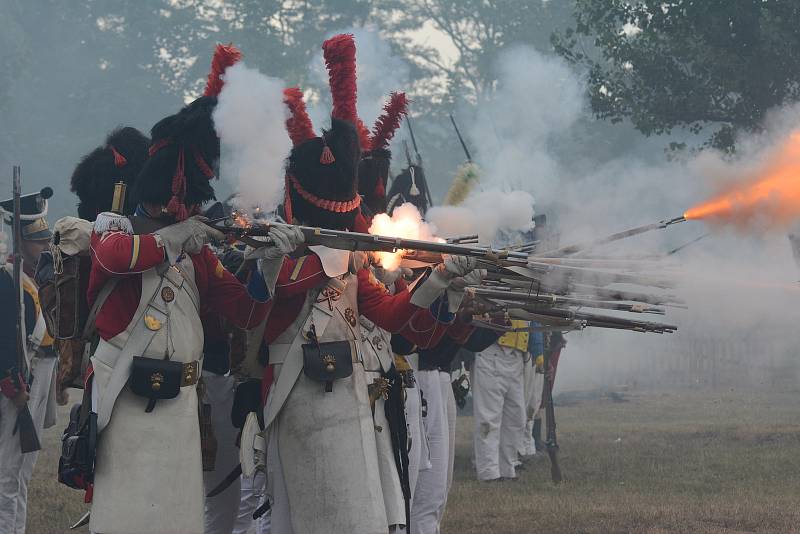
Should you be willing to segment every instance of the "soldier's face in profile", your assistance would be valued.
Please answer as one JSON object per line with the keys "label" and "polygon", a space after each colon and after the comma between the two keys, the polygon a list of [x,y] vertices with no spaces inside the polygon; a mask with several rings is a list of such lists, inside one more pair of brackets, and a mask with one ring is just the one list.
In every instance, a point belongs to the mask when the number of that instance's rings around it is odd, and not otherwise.
{"label": "soldier's face in profile", "polygon": [[38,262],[38,259],[41,253],[48,248],[49,240],[22,240],[22,244],[21,249],[24,261],[34,268]]}

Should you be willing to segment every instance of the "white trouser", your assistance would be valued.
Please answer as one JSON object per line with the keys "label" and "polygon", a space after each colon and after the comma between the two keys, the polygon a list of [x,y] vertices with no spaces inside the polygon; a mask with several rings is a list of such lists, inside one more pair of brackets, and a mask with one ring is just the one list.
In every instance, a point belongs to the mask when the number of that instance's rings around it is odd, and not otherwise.
{"label": "white trouser", "polygon": [[[211,405],[212,424],[217,444],[215,470],[203,472],[204,487],[206,494],[215,488],[239,463],[239,450],[236,444],[238,430],[232,425],[231,414],[235,389],[235,377],[203,371],[202,375],[205,389],[203,403]],[[228,488],[214,497],[205,499],[205,534],[230,534],[236,520],[240,498],[240,485],[238,478]]]}
{"label": "white trouser", "polygon": [[472,376],[472,383],[475,429],[474,434],[474,454],[478,480],[490,480],[502,477],[511,479],[516,476],[514,463],[517,459],[520,439],[525,425],[525,408],[523,384],[524,368],[524,354],[518,351],[506,350],[496,344],[476,355]]}
{"label": "white trouser", "polygon": [[[18,412],[10,399],[0,394],[0,533],[5,534],[25,534],[28,483],[32,475],[38,452],[21,454],[19,433],[12,435]],[[56,357],[34,358],[32,365],[34,378],[31,385],[30,398],[28,404],[38,435],[41,441],[51,392],[56,361]]]}
{"label": "white trouser", "polygon": [[238,511],[238,516],[232,534],[267,534],[271,533],[270,524],[271,511],[268,511],[257,520],[253,520],[252,515],[258,507],[264,503],[266,498],[265,491],[265,486],[266,482],[264,473],[259,471],[251,478],[245,477],[241,477],[241,501]]}
{"label": "white trouser", "polygon": [[423,421],[429,449],[430,467],[420,469],[411,510],[411,532],[418,534],[437,534],[447,494],[449,451],[449,434],[446,403],[443,401],[440,374],[438,370],[417,371],[417,383],[427,404],[427,411]]}
{"label": "white trouser", "polygon": [[525,371],[524,375],[525,385],[525,425],[521,439],[520,454],[524,456],[531,456],[537,453],[532,433],[533,431],[534,419],[541,417],[540,409],[544,383],[544,374],[536,373],[535,362],[531,359],[525,365]]}
{"label": "white trouser", "polygon": [[[419,383],[416,387],[406,389],[406,419],[411,441],[411,446],[409,452],[409,484],[411,492],[412,504],[419,473],[421,467],[422,453],[423,449],[427,450],[426,438],[422,424],[420,390]],[[426,462],[425,466],[428,465],[426,456]]]}
{"label": "white trouser", "polygon": [[448,446],[447,483],[445,497],[445,502],[442,506],[439,516],[440,522],[444,514],[444,511],[448,494],[452,485],[454,464],[455,440],[457,409],[454,395],[452,387],[451,376],[449,372],[440,371],[439,375],[442,399],[444,405],[447,424],[448,436]]}

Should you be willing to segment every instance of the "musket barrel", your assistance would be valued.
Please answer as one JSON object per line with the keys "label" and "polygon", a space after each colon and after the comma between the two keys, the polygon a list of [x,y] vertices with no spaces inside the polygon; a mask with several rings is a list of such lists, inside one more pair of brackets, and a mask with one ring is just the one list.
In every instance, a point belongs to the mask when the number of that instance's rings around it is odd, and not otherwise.
{"label": "musket barrel", "polygon": [[[513,261],[522,265],[527,261],[528,255],[517,251],[495,250],[487,247],[465,244],[429,241],[377,235],[304,226],[296,226],[305,236],[307,243],[321,245],[346,250],[393,252],[404,250],[468,256],[490,261]],[[221,225],[207,223],[214,228],[238,239],[268,236],[270,226],[294,226],[283,223],[260,223],[247,228],[235,226]],[[271,241],[259,242],[254,240],[258,246],[271,246]]]}
{"label": "musket barrel", "polygon": [[569,245],[550,251],[545,252],[541,254],[542,256],[553,257],[569,255],[577,253],[595,246],[606,244],[638,235],[651,231],[659,229],[663,229],[671,225],[686,221],[685,216],[681,216],[670,219],[663,220],[656,223],[649,224],[633,228],[609,235],[603,238],[585,243]]}

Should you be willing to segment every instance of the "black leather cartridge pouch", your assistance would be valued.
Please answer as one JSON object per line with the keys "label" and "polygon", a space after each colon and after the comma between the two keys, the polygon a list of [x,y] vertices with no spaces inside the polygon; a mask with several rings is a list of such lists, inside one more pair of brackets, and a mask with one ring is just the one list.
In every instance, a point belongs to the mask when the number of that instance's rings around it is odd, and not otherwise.
{"label": "black leather cartridge pouch", "polygon": [[167,360],[161,360],[144,357],[133,357],[129,382],[129,386],[133,393],[149,400],[146,411],[150,412],[154,407],[156,401],[176,398],[180,392],[184,368],[184,363]]}
{"label": "black leather cartridge pouch", "polygon": [[352,345],[349,341],[320,342],[313,342],[302,345],[303,353],[304,372],[307,377],[315,381],[325,383],[325,392],[332,392],[333,381],[351,376],[353,371],[353,350]]}

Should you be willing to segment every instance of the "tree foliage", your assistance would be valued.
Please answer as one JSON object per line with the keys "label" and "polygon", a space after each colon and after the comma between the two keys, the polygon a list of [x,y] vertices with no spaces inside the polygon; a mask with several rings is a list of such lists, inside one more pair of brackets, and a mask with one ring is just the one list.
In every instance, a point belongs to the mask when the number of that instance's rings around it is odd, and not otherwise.
{"label": "tree foliage", "polygon": [[757,131],[763,127],[765,115],[769,110],[797,99],[800,91],[800,4],[783,0],[675,0],[660,2],[613,0],[576,0],[574,27],[554,35],[553,41],[558,53],[568,60],[587,69],[591,106],[598,117],[616,122],[629,118],[644,135],[670,133],[674,127],[685,128],[694,133],[711,130],[707,145],[730,151],[734,150],[736,133]]}
{"label": "tree foliage", "polygon": [[[434,102],[450,104],[462,98],[474,102],[490,94],[493,90],[496,79],[494,68],[498,54],[513,44],[527,44],[543,52],[552,50],[548,37],[554,28],[565,27],[569,21],[572,0],[555,1],[505,0],[378,0],[374,18],[387,35],[396,43],[400,53],[417,67],[415,74]],[[413,33],[424,28],[438,31],[445,42],[421,42]]]}

